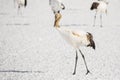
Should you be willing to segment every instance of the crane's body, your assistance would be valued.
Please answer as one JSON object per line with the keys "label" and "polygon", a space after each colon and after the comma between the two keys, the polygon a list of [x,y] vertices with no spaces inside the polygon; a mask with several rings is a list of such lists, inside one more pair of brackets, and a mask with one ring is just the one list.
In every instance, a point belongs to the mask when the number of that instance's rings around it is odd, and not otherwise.
{"label": "crane's body", "polygon": [[63,3],[59,0],[49,0],[49,6],[50,4],[52,11],[55,13],[53,14],[58,13],[60,12],[60,11],[65,9],[65,7]]}
{"label": "crane's body", "polygon": [[94,2],[93,2],[91,6],[90,10],[95,10],[96,12],[94,18],[94,25],[92,26],[95,26],[96,16],[99,12],[100,14],[100,18],[101,22],[100,26],[102,27],[102,14],[105,13],[107,14],[107,8],[108,2],[105,0],[99,0]]}
{"label": "crane's body", "polygon": [[[90,44],[90,42],[88,38],[89,33],[83,32],[85,31],[81,31],[65,28],[67,27],[59,27],[61,28],[57,28],[57,29],[60,33],[63,38],[72,46],[77,49],[79,49],[80,46],[86,46]],[[87,35],[87,36],[86,37],[86,35]]]}
{"label": "crane's body", "polygon": [[100,0],[99,5],[96,11],[99,13],[107,13],[107,4],[105,2],[101,1]]}

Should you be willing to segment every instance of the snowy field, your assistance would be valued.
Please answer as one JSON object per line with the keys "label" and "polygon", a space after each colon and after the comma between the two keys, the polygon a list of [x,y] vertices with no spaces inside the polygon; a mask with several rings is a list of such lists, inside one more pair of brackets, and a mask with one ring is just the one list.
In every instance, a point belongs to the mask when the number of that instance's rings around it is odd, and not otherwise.
{"label": "snowy field", "polygon": [[49,0],[28,0],[28,4],[26,8],[22,10],[22,15],[18,15],[17,12],[17,7],[16,9],[13,3],[13,0],[0,0],[0,80],[120,80],[120,24],[120,0],[109,0],[108,10],[108,14],[107,15],[103,14],[103,25],[102,29],[99,25],[100,21],[99,19],[99,15],[97,15],[96,25],[98,26],[94,27],[93,26],[93,20],[95,12],[94,11],[90,11],[90,7],[92,2],[92,0],[62,0],[66,7],[66,10],[62,11],[62,19],[60,23],[62,25],[69,28],[73,28],[79,30],[84,30],[92,33],[93,34],[96,45],[96,51],[91,48],[81,47],[81,49],[84,54],[85,55],[89,70],[91,71],[91,74],[85,75],[86,71],[84,63],[82,58],[80,54],[79,55],[78,62],[77,71],[76,75],[72,75],[73,70],[74,68],[75,52],[74,48],[73,48],[66,43],[61,37],[55,28],[53,27],[54,17],[53,13],[49,5]]}

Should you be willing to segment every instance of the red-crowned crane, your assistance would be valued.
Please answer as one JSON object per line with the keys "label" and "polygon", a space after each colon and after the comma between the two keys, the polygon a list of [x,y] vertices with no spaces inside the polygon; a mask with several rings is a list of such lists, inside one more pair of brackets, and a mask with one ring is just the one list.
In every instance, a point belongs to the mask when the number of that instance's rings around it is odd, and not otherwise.
{"label": "red-crowned crane", "polygon": [[85,64],[86,70],[87,70],[86,75],[91,72],[88,70],[90,69],[88,69],[86,61],[84,55],[80,49],[80,47],[84,46],[87,47],[93,47],[91,48],[95,49],[95,42],[94,42],[92,34],[88,32],[75,30],[66,28],[67,27],[61,27],[59,24],[59,22],[62,16],[60,13],[58,13],[55,15],[56,17],[55,27],[61,35],[69,44],[75,48],[76,52],[75,65],[73,75],[77,74],[76,73],[76,71],[78,56],[78,52],[77,52],[78,50],[81,54]]}
{"label": "red-crowned crane", "polygon": [[18,13],[22,7],[26,7],[27,5],[27,0],[14,0],[14,4],[17,4],[18,9]]}
{"label": "red-crowned crane", "polygon": [[49,5],[50,5],[52,10],[54,14],[61,12],[60,11],[65,9],[65,7],[63,3],[59,0],[49,0]]}
{"label": "red-crowned crane", "polygon": [[100,0],[93,2],[91,6],[90,10],[95,10],[96,12],[94,18],[94,22],[93,26],[95,26],[96,21],[96,17],[97,13],[100,13],[100,26],[102,27],[103,26],[102,23],[102,13],[106,13],[107,15],[107,8],[108,2],[105,0]]}

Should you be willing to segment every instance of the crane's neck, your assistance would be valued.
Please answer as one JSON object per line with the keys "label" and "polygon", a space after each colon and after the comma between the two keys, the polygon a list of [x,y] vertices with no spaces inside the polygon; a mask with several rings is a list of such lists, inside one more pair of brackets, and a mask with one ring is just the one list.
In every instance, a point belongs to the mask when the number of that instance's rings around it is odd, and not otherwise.
{"label": "crane's neck", "polygon": [[60,27],[59,23],[62,16],[60,13],[56,13],[55,16],[54,28],[55,27],[57,28]]}

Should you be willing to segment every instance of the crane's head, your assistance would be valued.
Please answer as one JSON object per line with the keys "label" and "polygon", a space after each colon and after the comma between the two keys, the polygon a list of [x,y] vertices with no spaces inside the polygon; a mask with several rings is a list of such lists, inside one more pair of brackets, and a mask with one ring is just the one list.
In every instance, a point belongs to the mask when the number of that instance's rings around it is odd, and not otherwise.
{"label": "crane's head", "polygon": [[65,8],[64,4],[62,2],[61,5],[62,10],[66,9]]}
{"label": "crane's head", "polygon": [[96,8],[100,5],[99,4],[98,2],[93,2],[90,9],[91,10],[98,9]]}
{"label": "crane's head", "polygon": [[87,37],[90,42],[87,46],[88,47],[92,47],[94,50],[96,46],[95,47],[95,42],[94,42],[92,34],[88,32],[88,33]]}

